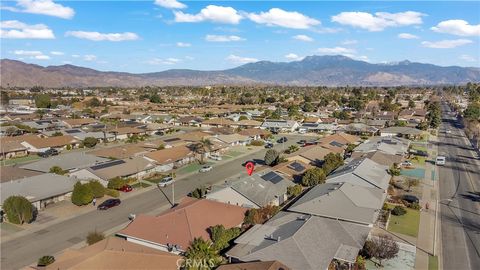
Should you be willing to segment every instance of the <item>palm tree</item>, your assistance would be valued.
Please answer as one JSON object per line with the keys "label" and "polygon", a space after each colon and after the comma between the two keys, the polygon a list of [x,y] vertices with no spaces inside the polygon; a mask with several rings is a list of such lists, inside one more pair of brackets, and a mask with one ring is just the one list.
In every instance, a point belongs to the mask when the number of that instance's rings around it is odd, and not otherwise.
{"label": "palm tree", "polygon": [[209,152],[211,150],[213,143],[208,139],[202,138],[201,140],[196,143],[192,144],[190,147],[192,151],[193,152],[200,155],[200,163],[202,164],[204,163],[204,159],[205,153]]}
{"label": "palm tree", "polygon": [[185,269],[194,270],[200,269],[205,270],[214,268],[221,262],[221,258],[218,254],[213,245],[211,241],[202,239],[204,238],[198,237],[200,238],[194,238],[187,250],[185,254],[186,260],[184,261],[205,262],[199,265],[193,264],[188,265],[188,264],[184,265]]}

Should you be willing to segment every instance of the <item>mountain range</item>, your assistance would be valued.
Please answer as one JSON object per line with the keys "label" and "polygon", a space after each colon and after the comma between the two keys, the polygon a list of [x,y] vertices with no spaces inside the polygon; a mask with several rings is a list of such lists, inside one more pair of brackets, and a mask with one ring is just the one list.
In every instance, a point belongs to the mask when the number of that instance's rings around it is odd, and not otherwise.
{"label": "mountain range", "polygon": [[480,68],[452,66],[445,67],[428,64],[405,61],[389,64],[374,64],[337,55],[338,56],[308,56],[299,61],[287,62],[279,62],[261,61],[242,65],[232,69],[213,71],[203,71],[183,69],[172,69],[160,72],[136,74],[123,72],[107,72],[71,65],[50,66],[44,67],[19,61],[6,59],[0,60],[0,86],[5,87],[30,87],[34,86],[55,87],[105,87],[110,86],[121,87],[183,85],[193,86],[214,85],[266,84],[281,85],[318,86],[382,86],[415,85],[462,84],[469,82],[480,82]]}

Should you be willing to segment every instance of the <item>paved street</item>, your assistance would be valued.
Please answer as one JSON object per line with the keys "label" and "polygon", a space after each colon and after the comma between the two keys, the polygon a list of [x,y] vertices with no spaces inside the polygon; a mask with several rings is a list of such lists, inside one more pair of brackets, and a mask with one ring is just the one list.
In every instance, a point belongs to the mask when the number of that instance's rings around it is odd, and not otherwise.
{"label": "paved street", "polygon": [[454,116],[447,116],[449,110],[445,104],[442,106],[443,116],[443,122],[440,128],[441,131],[446,129],[451,131],[451,133],[441,133],[439,137],[439,154],[447,156],[447,161],[445,166],[439,168],[440,188],[439,202],[440,204],[440,218],[441,222],[440,231],[440,236],[443,259],[443,268],[447,270],[480,269],[480,181],[480,166],[462,129]]}
{"label": "paved street", "polygon": [[[81,242],[84,241],[88,232],[96,230],[102,232],[106,231],[127,221],[127,218],[130,213],[146,213],[170,205],[166,197],[171,198],[171,187],[166,187],[164,192],[157,189],[150,190],[124,200],[120,206],[104,211],[93,211],[53,225],[45,229],[39,230],[1,244],[1,269],[17,269],[34,262],[40,257],[44,255],[52,255],[64,249]],[[235,160],[230,161],[214,167],[211,172],[199,174],[194,174],[178,181],[175,184],[175,200],[178,202],[180,198],[184,196],[197,187],[203,185],[207,186],[216,183],[221,182],[226,178],[231,177],[238,173],[244,172],[244,168],[240,165],[245,161],[257,159],[262,160],[267,150],[263,149],[259,151]],[[278,150],[283,149],[303,138],[298,136],[287,136],[289,140],[283,147],[281,144],[274,147]]]}

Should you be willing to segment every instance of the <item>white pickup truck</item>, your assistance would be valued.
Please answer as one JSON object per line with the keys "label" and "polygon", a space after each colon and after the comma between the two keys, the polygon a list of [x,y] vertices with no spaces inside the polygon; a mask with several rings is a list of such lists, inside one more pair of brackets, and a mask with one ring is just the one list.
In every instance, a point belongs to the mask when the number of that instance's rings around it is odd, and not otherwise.
{"label": "white pickup truck", "polygon": [[445,165],[446,159],[446,157],[444,156],[437,156],[436,159],[435,165],[436,163],[436,165],[441,166]]}

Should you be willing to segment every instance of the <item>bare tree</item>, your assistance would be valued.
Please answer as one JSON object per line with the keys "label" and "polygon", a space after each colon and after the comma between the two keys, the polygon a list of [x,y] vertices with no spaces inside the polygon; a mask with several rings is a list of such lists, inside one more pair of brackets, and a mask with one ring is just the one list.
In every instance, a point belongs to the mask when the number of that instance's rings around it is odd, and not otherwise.
{"label": "bare tree", "polygon": [[374,237],[369,241],[372,243],[372,247],[369,252],[371,252],[371,257],[373,257],[377,259],[380,266],[383,266],[382,261],[386,259],[390,259],[396,257],[398,253],[399,249],[399,248],[398,244],[394,241],[392,237],[388,235],[381,235],[383,236],[378,236]]}

